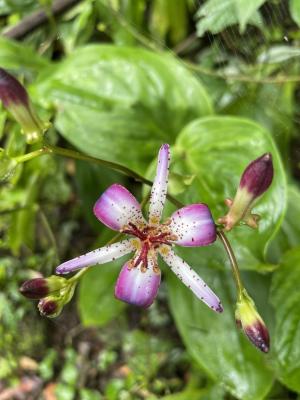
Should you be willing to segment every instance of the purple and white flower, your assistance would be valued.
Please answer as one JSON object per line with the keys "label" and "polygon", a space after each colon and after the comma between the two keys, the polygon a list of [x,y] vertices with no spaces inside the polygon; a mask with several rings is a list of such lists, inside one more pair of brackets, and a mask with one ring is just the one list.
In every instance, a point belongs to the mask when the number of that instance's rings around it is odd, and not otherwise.
{"label": "purple and white flower", "polygon": [[63,263],[57,267],[56,272],[60,274],[65,274],[86,267],[111,261],[130,253],[134,253],[133,257],[123,266],[117,281],[115,289],[115,296],[119,299],[131,304],[143,307],[149,307],[156,297],[160,283],[161,275],[157,259],[159,255],[183,283],[200,299],[212,309],[221,313],[223,309],[219,299],[207,285],[186,262],[173,252],[173,245],[188,247],[209,245],[216,240],[216,229],[208,206],[202,203],[194,204],[179,209],[168,219],[164,223],[160,223],[167,193],[170,154],[169,145],[163,144],[159,152],[157,170],[151,192],[149,207],[149,223],[144,219],[139,202],[127,189],[118,184],[114,184],[107,189],[98,200],[94,207],[94,214],[101,222],[113,230],[128,234],[129,238],[116,243],[105,246]]}

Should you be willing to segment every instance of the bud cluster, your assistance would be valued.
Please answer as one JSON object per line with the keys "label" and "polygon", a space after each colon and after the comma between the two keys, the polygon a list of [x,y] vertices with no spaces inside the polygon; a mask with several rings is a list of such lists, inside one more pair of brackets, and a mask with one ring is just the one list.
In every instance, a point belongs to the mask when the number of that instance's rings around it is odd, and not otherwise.
{"label": "bud cluster", "polygon": [[41,314],[48,317],[55,317],[60,314],[65,304],[69,302],[73,296],[76,284],[77,283],[55,275],[45,278],[36,278],[24,282],[20,288],[20,292],[26,297],[32,299],[39,299],[38,307]]}

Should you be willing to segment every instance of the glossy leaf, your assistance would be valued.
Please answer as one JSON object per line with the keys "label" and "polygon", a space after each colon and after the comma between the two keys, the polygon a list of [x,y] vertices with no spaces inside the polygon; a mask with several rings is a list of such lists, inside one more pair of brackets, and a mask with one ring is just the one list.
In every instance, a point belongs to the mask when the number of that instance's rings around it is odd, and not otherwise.
{"label": "glossy leaf", "polygon": [[119,301],[114,298],[114,286],[118,276],[123,261],[113,262],[91,268],[81,280],[80,284],[79,301],[78,306],[81,320],[84,326],[103,326],[118,316],[120,312],[124,309],[125,305],[124,303]]}
{"label": "glossy leaf", "polygon": [[271,295],[271,302],[274,307],[276,323],[275,326],[275,332],[273,336],[273,350],[277,375],[280,381],[292,390],[296,391],[300,394],[300,329],[299,331],[300,317],[299,307],[300,301],[300,293],[298,289],[300,285],[300,247],[296,247],[285,255],[279,268],[273,275]]}
{"label": "glossy leaf", "polygon": [[162,142],[174,142],[176,135],[188,123],[195,118],[212,113],[210,101],[200,82],[171,55],[159,55],[142,49],[117,47],[106,45],[92,45],[79,49],[63,62],[47,71],[41,78],[34,91],[37,99],[46,99],[48,105],[55,105],[59,111],[56,120],[56,127],[65,138],[81,150],[95,156],[117,161],[141,171],[155,155]]}
{"label": "glossy leaf", "polygon": [[[197,271],[220,297],[225,311],[218,315],[204,305],[172,275],[168,273],[168,291],[171,308],[177,327],[188,350],[198,364],[208,376],[218,382],[236,398],[246,400],[256,400],[264,398],[272,386],[273,379],[272,372],[268,369],[268,358],[253,347],[253,346],[236,326],[234,318],[234,307],[235,290],[227,273],[221,272],[212,272],[209,263],[207,268],[196,269]],[[259,277],[256,273],[256,280],[259,281]]]}

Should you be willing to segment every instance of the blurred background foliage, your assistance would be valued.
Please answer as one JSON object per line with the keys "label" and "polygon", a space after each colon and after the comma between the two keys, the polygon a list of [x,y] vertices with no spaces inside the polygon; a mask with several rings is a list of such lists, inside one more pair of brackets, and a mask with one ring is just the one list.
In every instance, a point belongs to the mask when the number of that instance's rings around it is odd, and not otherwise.
{"label": "blurred background foliage", "polygon": [[[46,155],[8,171],[4,160],[0,161],[0,172],[9,175],[0,190],[0,399],[126,400],[163,398],[167,400],[278,399],[300,399],[300,256],[298,219],[300,211],[299,173],[300,151],[299,128],[300,4],[298,0],[84,0],[0,0],[0,66],[9,70],[27,87],[41,117],[50,118],[53,124],[46,137],[50,143],[77,149],[91,156],[116,161],[148,177],[153,177],[156,153],[162,143],[169,142],[172,148],[170,192],[183,202],[208,202],[215,218],[225,214],[224,198],[233,196],[241,174],[246,165],[264,152],[272,151],[276,176],[271,188],[254,210],[263,216],[258,232],[240,226],[229,235],[237,256],[246,286],[254,299],[271,332],[271,352],[267,355],[260,354],[235,327],[234,316],[235,293],[227,259],[220,244],[194,250],[180,250],[185,258],[208,282],[220,296],[225,308],[223,315],[216,315],[204,306],[162,266],[164,278],[158,298],[150,309],[140,311],[116,301],[113,296],[113,287],[120,263],[108,264],[91,270],[83,277],[74,299],[56,320],[41,318],[33,303],[21,298],[18,288],[24,280],[52,273],[59,261],[74,257],[107,242],[110,234],[93,217],[92,206],[103,190],[115,181],[126,185],[141,199],[143,188],[136,182],[117,173],[86,162]],[[36,148],[26,144],[18,126],[2,107],[0,113],[0,141],[9,156],[21,155]],[[46,22],[21,35],[16,33],[15,26],[25,21],[41,9],[47,13]],[[60,3],[69,3],[60,14],[50,10]],[[173,209],[169,203],[165,214]]]}

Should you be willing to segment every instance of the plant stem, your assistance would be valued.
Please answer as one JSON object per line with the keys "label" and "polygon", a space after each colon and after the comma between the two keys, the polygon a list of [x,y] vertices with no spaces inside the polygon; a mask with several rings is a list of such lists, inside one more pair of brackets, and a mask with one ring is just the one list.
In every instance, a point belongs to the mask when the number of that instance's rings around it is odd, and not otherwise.
{"label": "plant stem", "polygon": [[45,154],[49,154],[51,151],[50,149],[45,146],[44,146],[39,149],[29,153],[19,156],[14,157],[14,160],[19,163],[21,163],[29,161],[37,157]]}
{"label": "plant stem", "polygon": [[233,275],[236,285],[238,293],[239,298],[242,294],[244,287],[242,283],[239,268],[237,263],[236,258],[230,243],[223,230],[217,230],[217,234],[223,245],[229,258],[232,270]]}

